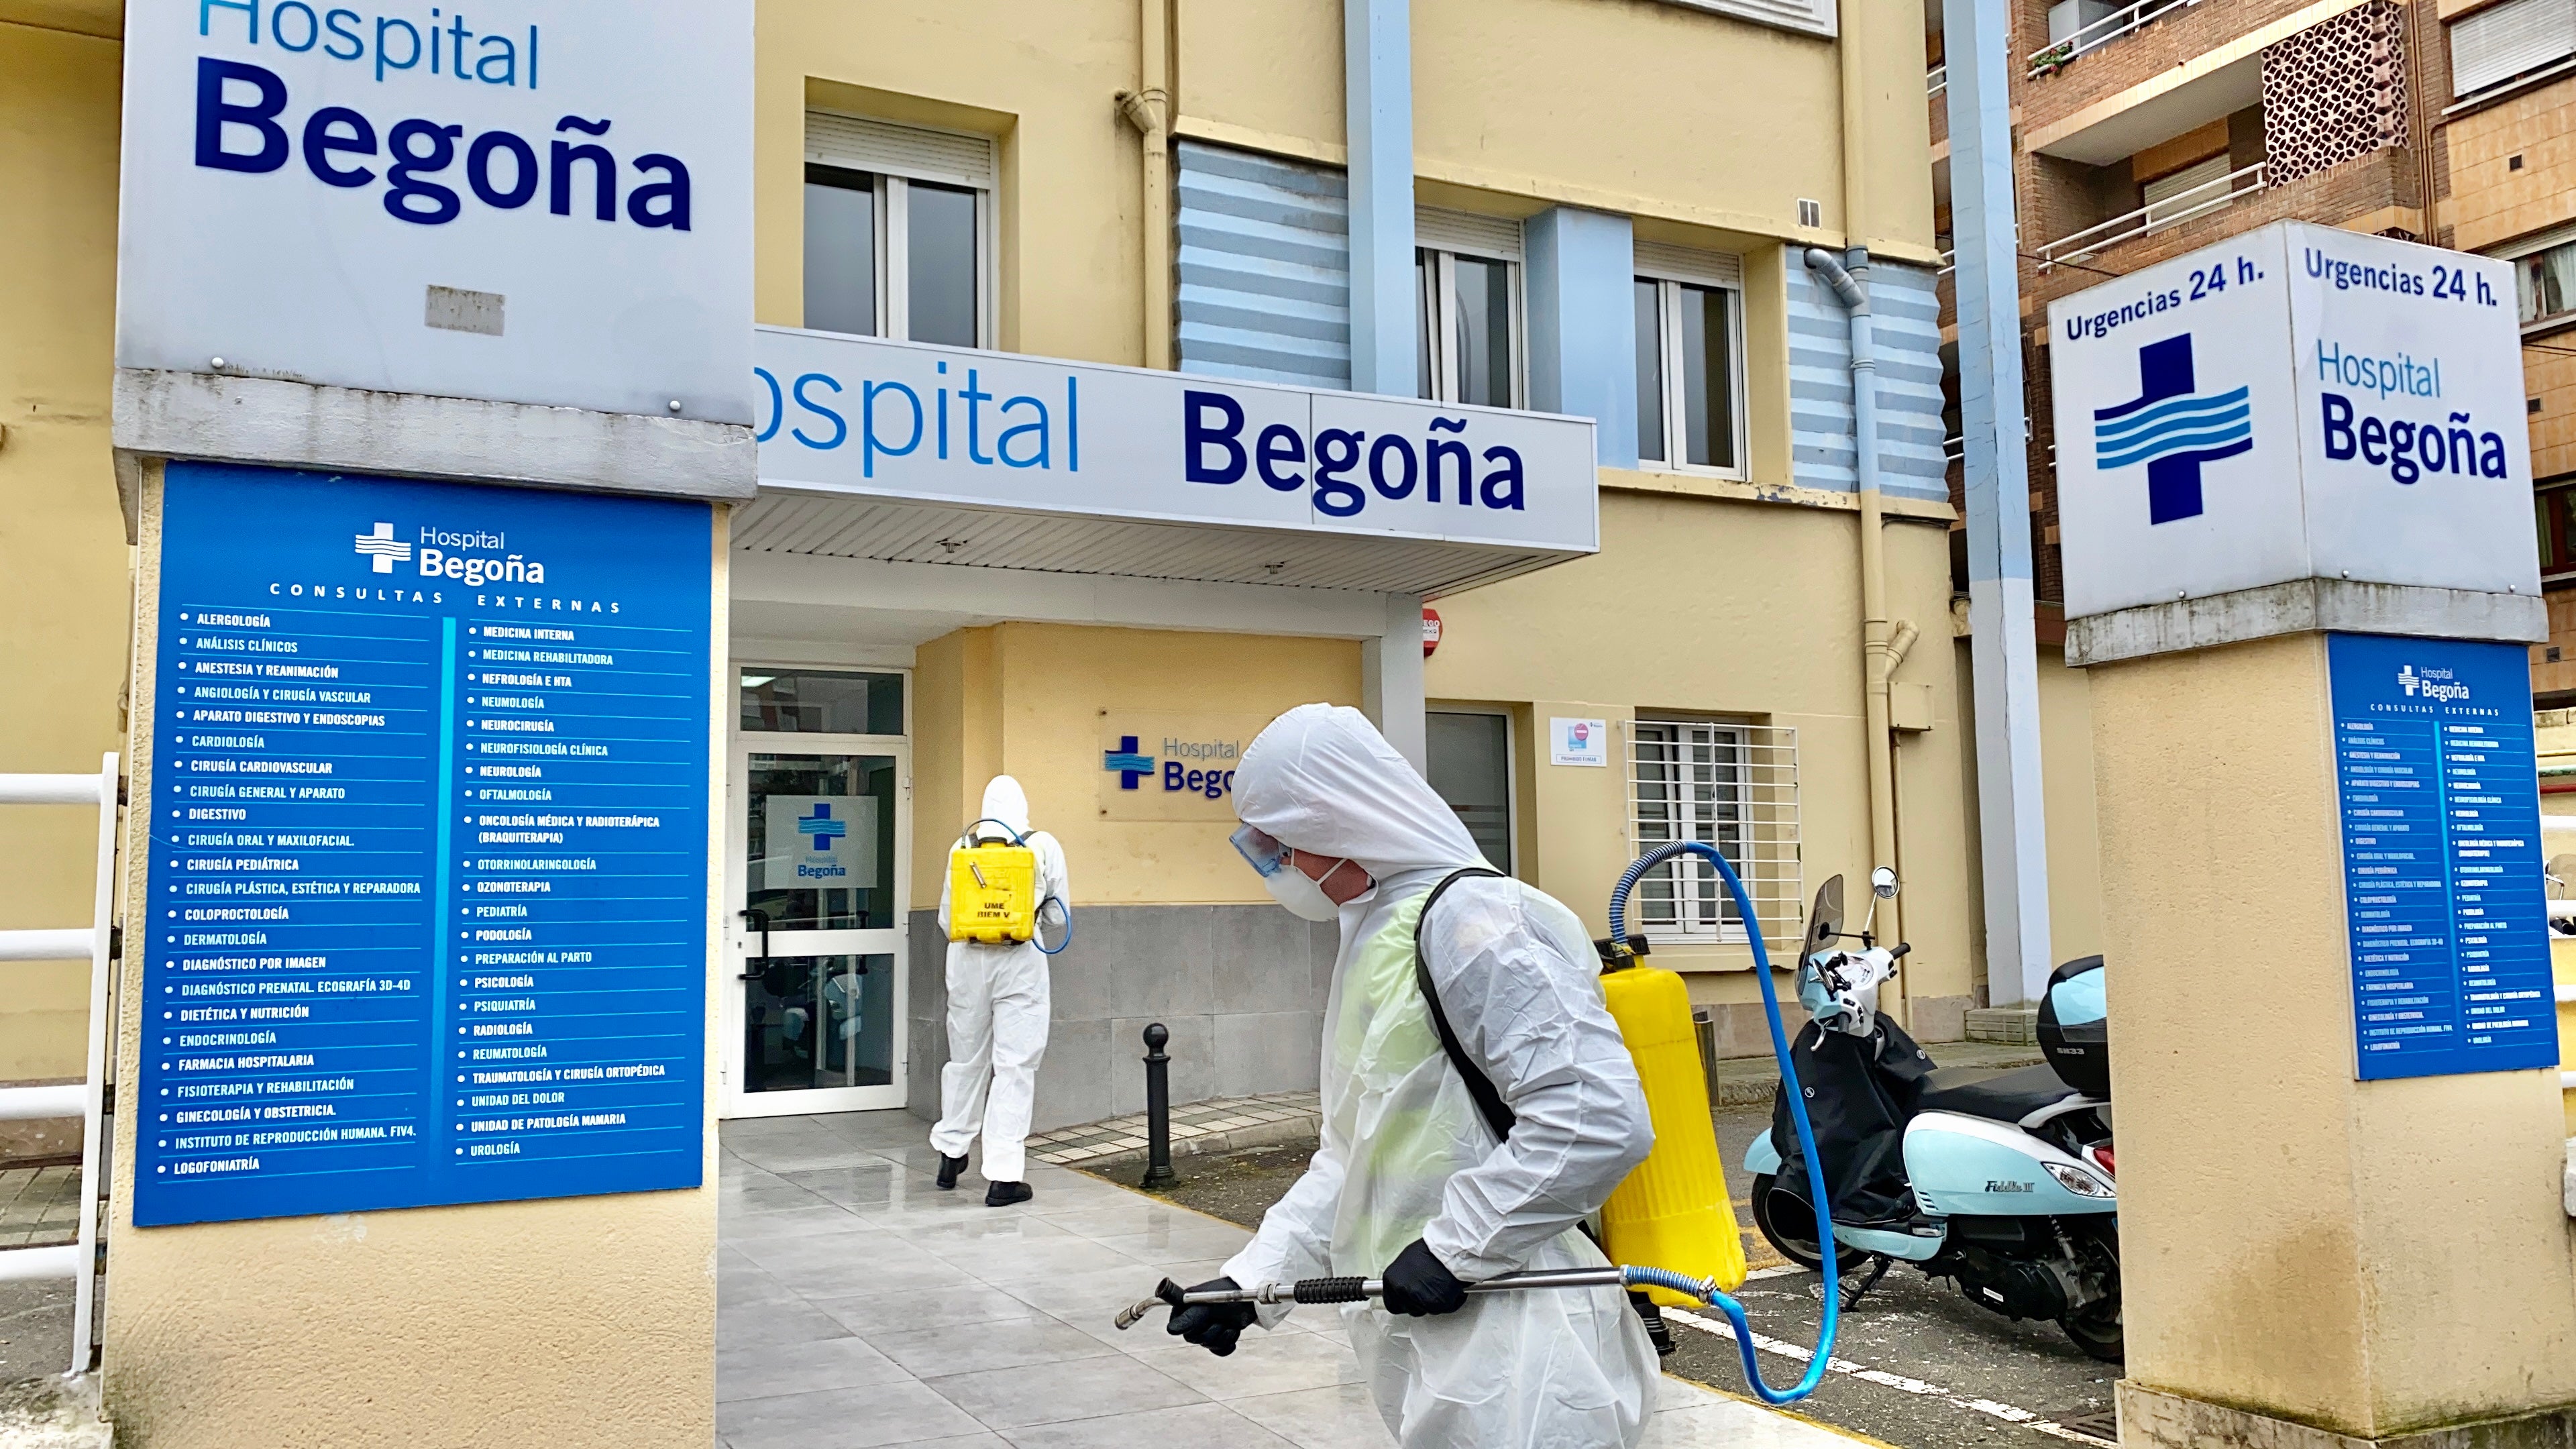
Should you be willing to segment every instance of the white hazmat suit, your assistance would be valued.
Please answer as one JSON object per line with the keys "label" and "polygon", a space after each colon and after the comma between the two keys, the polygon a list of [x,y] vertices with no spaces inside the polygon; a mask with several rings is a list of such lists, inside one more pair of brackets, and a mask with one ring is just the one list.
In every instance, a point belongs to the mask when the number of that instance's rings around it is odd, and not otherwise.
{"label": "white hazmat suit", "polygon": [[[1297,850],[1356,861],[1376,884],[1340,909],[1341,941],[1324,1021],[1321,1146],[1303,1175],[1223,1272],[1245,1287],[1323,1275],[1376,1276],[1418,1236],[1455,1277],[1471,1283],[1523,1268],[1598,1266],[1606,1260],[1577,1227],[1647,1154],[1653,1139],[1638,1077],[1598,984],[1596,956],[1577,916],[1546,894],[1507,879],[1465,878],[1442,895],[1424,939],[1431,972],[1453,1029],[1518,1119],[1499,1146],[1441,1047],[1415,980],[1414,928],[1429,888],[1456,869],[1485,863],[1455,814],[1357,710],[1316,704],[1282,714],[1246,749],[1234,784],[1241,819]],[[1367,1303],[1340,1309],[1379,1408],[1404,1449],[1632,1449],[1644,1438],[1658,1372],[1651,1341],[1618,1288],[1471,1295],[1455,1314],[1404,1318]]]}
{"label": "white hazmat suit", "polygon": [[[1048,960],[1033,941],[996,943],[950,941],[946,961],[948,1060],[941,1077],[941,1116],[930,1132],[930,1144],[945,1157],[964,1157],[979,1133],[984,1143],[983,1174],[991,1182],[1025,1181],[1025,1141],[1031,1120],[1035,1077],[1047,1043],[1051,1012]],[[1065,853],[1051,834],[1030,830],[1029,808],[1021,785],[1010,775],[998,775],[987,785],[980,814],[1019,833],[1036,855],[1038,900],[1054,898],[1071,908]],[[938,922],[944,934],[950,925],[949,871],[943,867]]]}

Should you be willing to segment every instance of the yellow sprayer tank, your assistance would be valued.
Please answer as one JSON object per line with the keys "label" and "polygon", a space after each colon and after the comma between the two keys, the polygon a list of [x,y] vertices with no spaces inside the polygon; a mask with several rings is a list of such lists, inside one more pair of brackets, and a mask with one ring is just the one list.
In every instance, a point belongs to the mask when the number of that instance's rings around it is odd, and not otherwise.
{"label": "yellow sprayer tank", "polygon": [[1038,903],[1036,858],[1033,848],[1001,840],[961,841],[950,853],[949,939],[990,943],[1029,941],[1033,937]]}
{"label": "yellow sprayer tank", "polygon": [[[1641,1079],[1654,1133],[1653,1151],[1610,1196],[1601,1213],[1606,1249],[1613,1262],[1664,1268],[1696,1277],[1714,1277],[1722,1290],[1740,1288],[1747,1271],[1742,1241],[1732,1210],[1715,1135],[1687,989],[1679,974],[1637,963],[1601,977],[1609,1012],[1619,1026]],[[1661,1307],[1694,1307],[1697,1303],[1662,1288],[1645,1289]]]}

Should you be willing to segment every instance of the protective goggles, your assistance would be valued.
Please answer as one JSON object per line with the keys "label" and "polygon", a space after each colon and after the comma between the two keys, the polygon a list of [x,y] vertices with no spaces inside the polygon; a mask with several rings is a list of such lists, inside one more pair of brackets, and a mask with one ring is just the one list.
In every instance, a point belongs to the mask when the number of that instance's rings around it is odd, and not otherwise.
{"label": "protective goggles", "polygon": [[1290,848],[1257,828],[1246,823],[1230,835],[1230,842],[1260,877],[1267,879],[1289,865],[1292,853]]}

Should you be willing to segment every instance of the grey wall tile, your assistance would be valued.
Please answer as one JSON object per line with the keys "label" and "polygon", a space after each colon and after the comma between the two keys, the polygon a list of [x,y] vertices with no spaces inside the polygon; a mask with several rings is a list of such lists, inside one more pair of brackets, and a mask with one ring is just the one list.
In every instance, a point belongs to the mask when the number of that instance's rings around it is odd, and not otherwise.
{"label": "grey wall tile", "polygon": [[1215,1049],[1214,1094],[1223,1098],[1316,1089],[1320,1070],[1320,1012],[1300,1012],[1220,1014],[1214,1017]]}
{"label": "grey wall tile", "polygon": [[1108,1022],[1069,1022],[1060,1020],[1052,1024],[1046,1055],[1041,1061],[1033,1110],[1033,1130],[1040,1131],[1114,1115],[1109,1087],[1116,1055]]}
{"label": "grey wall tile", "polygon": [[1215,1012],[1272,1012],[1314,1010],[1321,1006],[1313,978],[1310,924],[1274,906],[1211,906]]}
{"label": "grey wall tile", "polygon": [[1175,1104],[1204,1100],[1217,1095],[1215,1069],[1216,1042],[1213,1015],[1168,1015],[1122,1018],[1109,1022],[1114,1067],[1110,1079],[1112,1114],[1143,1112],[1145,1105],[1142,1030],[1150,1022],[1161,1021],[1172,1033],[1168,1044],[1170,1100]]}
{"label": "grey wall tile", "polygon": [[1214,1011],[1213,910],[1204,906],[1113,907],[1102,911],[1111,928],[1107,1014],[1111,1017],[1200,1014]]}
{"label": "grey wall tile", "polygon": [[911,1114],[926,1121],[935,1121],[939,1113],[939,1073],[946,1059],[944,1030],[939,1023],[916,1018],[907,1022],[908,1039],[906,1108]]}

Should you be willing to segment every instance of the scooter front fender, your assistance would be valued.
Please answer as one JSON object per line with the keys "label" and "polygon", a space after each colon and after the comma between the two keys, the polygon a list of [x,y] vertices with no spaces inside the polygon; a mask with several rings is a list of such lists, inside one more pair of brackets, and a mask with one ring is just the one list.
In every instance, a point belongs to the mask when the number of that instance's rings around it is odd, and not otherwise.
{"label": "scooter front fender", "polygon": [[1743,1161],[1744,1169],[1752,1174],[1777,1176],[1783,1165],[1783,1157],[1773,1142],[1771,1133],[1767,1129],[1756,1136],[1746,1149]]}

